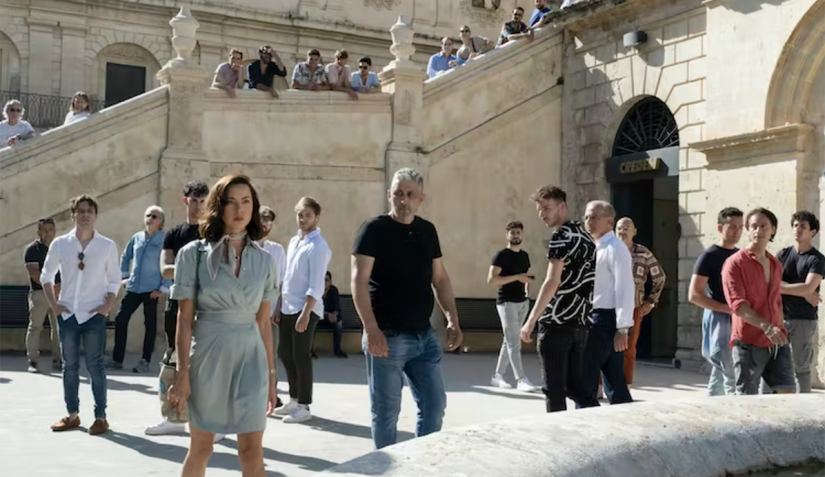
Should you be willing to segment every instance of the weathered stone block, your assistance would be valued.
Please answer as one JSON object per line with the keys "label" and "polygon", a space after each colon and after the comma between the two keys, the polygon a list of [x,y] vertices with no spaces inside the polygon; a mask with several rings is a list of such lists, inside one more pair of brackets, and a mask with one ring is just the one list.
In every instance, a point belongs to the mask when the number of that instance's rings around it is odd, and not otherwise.
{"label": "weathered stone block", "polygon": [[699,191],[697,192],[690,192],[686,193],[687,199],[687,205],[686,209],[687,213],[691,214],[698,213],[702,213],[706,212],[707,198],[707,191]]}
{"label": "weathered stone block", "polygon": [[587,88],[579,91],[574,92],[573,97],[573,108],[575,109],[584,108],[591,105],[595,103],[595,88]]}
{"label": "weathered stone block", "polygon": [[707,74],[707,61],[706,57],[702,57],[688,61],[688,80],[693,81],[706,78]]}
{"label": "weathered stone block", "polygon": [[681,171],[679,179],[680,192],[690,192],[703,190],[702,185],[702,176],[703,170],[699,169],[695,170],[689,170]]}
{"label": "weathered stone block", "polygon": [[688,163],[688,169],[702,168],[706,167],[708,163],[705,154],[695,150],[690,152]]}
{"label": "weathered stone block", "polygon": [[702,88],[701,81],[696,81],[687,83],[674,86],[666,100],[666,102],[673,112],[681,106],[685,104],[689,104],[701,101],[703,99],[702,94]]}
{"label": "weathered stone block", "polygon": [[656,95],[661,98],[667,98],[675,85],[685,83],[688,81],[688,63],[681,63],[662,68],[659,80]]}
{"label": "weathered stone block", "polygon": [[678,21],[664,26],[664,33],[663,42],[666,44],[677,42],[684,40],[688,37],[688,20],[680,20]]}
{"label": "weathered stone block", "polygon": [[675,45],[676,49],[676,62],[682,62],[703,56],[703,36],[700,37],[696,37],[680,42]]}
{"label": "weathered stone block", "polygon": [[[697,142],[701,141],[703,136],[703,124],[697,124],[685,126],[680,129],[680,143],[683,145],[688,145]],[[684,105],[683,108],[687,108]]]}
{"label": "weathered stone block", "polygon": [[701,235],[701,228],[702,214],[683,214],[679,216],[679,222],[681,227],[682,237],[693,237]]}
{"label": "weathered stone block", "polygon": [[703,14],[692,17],[688,20],[688,33],[690,37],[691,37],[703,34],[706,32],[707,20],[707,16],[704,12]]}

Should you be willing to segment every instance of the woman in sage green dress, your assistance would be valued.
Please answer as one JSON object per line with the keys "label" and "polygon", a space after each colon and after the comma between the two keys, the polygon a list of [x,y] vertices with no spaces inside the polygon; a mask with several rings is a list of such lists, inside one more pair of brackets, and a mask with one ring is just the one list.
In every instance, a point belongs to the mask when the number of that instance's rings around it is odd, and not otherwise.
{"label": "woman in sage green dress", "polygon": [[274,259],[255,242],[263,236],[257,193],[246,176],[228,176],[221,179],[210,191],[200,227],[201,240],[189,243],[176,255],[175,280],[170,296],[179,302],[176,346],[178,351],[178,377],[169,391],[169,402],[181,409],[188,401],[190,420],[190,447],[183,465],[182,477],[203,476],[212,452],[214,434],[237,434],[240,463],[243,477],[264,477],[262,440],[267,416],[273,411],[277,396],[270,317],[270,303],[278,299],[277,274]]}

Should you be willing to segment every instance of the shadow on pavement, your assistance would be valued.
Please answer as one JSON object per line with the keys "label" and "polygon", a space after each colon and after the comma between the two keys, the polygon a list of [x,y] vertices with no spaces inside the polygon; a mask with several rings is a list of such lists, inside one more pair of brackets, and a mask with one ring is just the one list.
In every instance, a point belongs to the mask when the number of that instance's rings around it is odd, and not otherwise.
{"label": "shadow on pavement", "polygon": [[[169,444],[163,444],[133,435],[111,431],[100,436],[104,439],[132,450],[150,458],[167,460],[182,465],[187,452],[186,447]],[[238,460],[237,453],[213,452],[209,462],[208,468],[218,468],[240,472],[240,465]],[[285,474],[267,470],[267,475],[273,477],[285,477]],[[232,448],[237,449],[237,444],[233,441],[226,441],[233,443]],[[267,449],[263,449],[266,458]]]}
{"label": "shadow on pavement", "polygon": [[[317,416],[313,416],[311,420],[304,425],[314,429],[346,436],[367,439],[371,440],[372,438],[370,427],[325,418]],[[399,430],[397,433],[397,441],[400,442],[408,440],[416,437],[413,433]]]}
{"label": "shadow on pavement", "polygon": [[[313,457],[284,453],[265,447],[263,449],[264,458],[272,461],[288,463],[310,471],[321,471],[333,466],[337,465],[337,463]],[[233,455],[237,464],[237,453],[238,445],[236,441],[228,439],[224,439],[215,445],[230,448],[237,452]],[[210,466],[214,461],[217,454],[213,454],[213,458],[210,461]],[[269,475],[281,475],[283,474],[267,474]],[[230,454],[221,454],[225,456]]]}

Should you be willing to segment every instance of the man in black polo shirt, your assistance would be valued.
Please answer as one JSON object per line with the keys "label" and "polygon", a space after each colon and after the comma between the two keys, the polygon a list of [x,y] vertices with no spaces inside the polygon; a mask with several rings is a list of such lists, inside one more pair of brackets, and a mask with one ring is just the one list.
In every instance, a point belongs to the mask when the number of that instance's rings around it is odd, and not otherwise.
{"label": "man in black polo shirt", "polygon": [[812,244],[813,239],[819,230],[819,221],[813,213],[806,211],[799,211],[792,216],[792,224],[796,245],[781,250],[776,256],[783,265],[783,271],[781,288],[784,316],[794,363],[794,369],[799,393],[810,393],[812,387],[811,368],[818,336],[817,323],[817,305],[820,301],[819,294],[820,284],[825,273],[825,258]]}
{"label": "man in black polo shirt", "polygon": [[[164,237],[163,248],[161,255],[161,272],[164,279],[174,279],[175,258],[178,252],[187,244],[200,238],[199,231],[199,219],[205,203],[209,190],[205,182],[198,180],[187,182],[183,189],[183,201],[187,208],[187,222],[179,225],[170,230]],[[178,307],[177,300],[167,299],[164,315],[164,325],[167,338],[168,349],[163,359],[168,363],[174,360]],[[160,424],[149,427],[144,431],[148,435],[178,434],[185,431],[185,424],[174,423],[164,420]]]}
{"label": "man in black polo shirt", "polygon": [[397,436],[397,424],[404,381],[402,375],[406,374],[419,409],[416,431],[416,437],[440,431],[446,405],[446,397],[441,372],[441,346],[437,333],[429,324],[434,304],[433,289],[446,318],[449,350],[457,349],[462,342],[452,285],[443,265],[438,235],[433,224],[415,215],[424,198],[422,176],[412,168],[403,168],[395,173],[388,193],[390,212],[369,220],[362,225],[354,244],[352,266],[354,271],[351,285],[355,306],[364,327],[363,346],[366,356],[372,415],[372,435],[376,449],[395,444]]}
{"label": "man in black polo shirt", "polygon": [[[52,369],[57,371],[62,370],[59,340],[55,316],[49,305],[40,282],[40,274],[51,243],[56,233],[55,224],[52,218],[39,219],[37,231],[38,238],[25,248],[24,261],[30,279],[29,302],[29,321],[26,336],[26,346],[28,361],[28,371],[34,373],[38,372],[38,361],[40,354],[40,340],[45,318],[47,314],[50,321],[52,362]],[[59,272],[55,280],[55,286],[59,291],[60,278]]]}
{"label": "man in black polo shirt", "polygon": [[250,84],[250,88],[269,92],[274,99],[279,97],[274,84],[274,76],[285,77],[287,73],[286,69],[276,52],[268,45],[259,47],[259,60],[252,61],[248,67],[248,77]]}

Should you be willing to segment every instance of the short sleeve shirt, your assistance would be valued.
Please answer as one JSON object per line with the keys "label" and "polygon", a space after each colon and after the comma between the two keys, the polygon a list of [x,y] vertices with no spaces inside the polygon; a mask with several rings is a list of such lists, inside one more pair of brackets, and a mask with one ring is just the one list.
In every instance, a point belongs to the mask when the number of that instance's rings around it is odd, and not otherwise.
{"label": "short sleeve shirt", "polygon": [[308,62],[301,62],[296,65],[293,72],[292,80],[302,85],[308,85],[314,83],[320,85],[326,84],[328,81],[324,66],[319,64],[316,67],[313,73],[310,69]]}
{"label": "short sleeve shirt", "polygon": [[[825,257],[817,249],[813,248],[803,253],[797,253],[795,247],[791,246],[780,251],[776,257],[783,265],[782,281],[791,284],[805,283],[809,273],[825,275]],[[783,311],[785,319],[817,320],[817,307],[813,306],[802,297],[787,295],[782,295]],[[819,292],[819,287],[815,290]]]}
{"label": "short sleeve shirt", "polygon": [[[38,263],[38,272],[42,271],[43,266],[50,247],[39,240],[36,240],[28,245],[25,250],[24,259],[24,264],[33,263]],[[30,279],[30,290],[42,290],[42,286]],[[60,284],[60,275],[58,271],[55,280],[55,284]]]}
{"label": "short sleeve shirt", "polygon": [[696,261],[693,274],[708,278],[706,293],[708,297],[720,303],[727,304],[722,284],[722,269],[725,262],[728,258],[738,251],[738,249],[727,249],[714,244],[703,252]]}
{"label": "short sleeve shirt", "polygon": [[186,223],[177,226],[171,230],[165,235],[163,243],[163,249],[171,249],[176,257],[178,252],[187,244],[200,238],[199,229],[199,225]]}
{"label": "short sleeve shirt", "polygon": [[585,326],[588,322],[592,306],[596,269],[596,246],[590,235],[578,221],[569,221],[555,231],[549,243],[547,256],[548,260],[557,260],[562,261],[564,266],[561,277],[561,282],[557,291],[540,318],[541,323],[551,325]]}
{"label": "short sleeve shirt", "polygon": [[442,256],[438,235],[433,224],[417,216],[411,224],[402,224],[385,214],[369,220],[363,224],[356,238],[352,253],[372,257],[374,261],[369,287],[373,309],[379,328],[384,331],[395,331],[409,333],[422,333],[430,328],[430,318],[434,305],[434,297],[432,289],[433,260]]}
{"label": "short sleeve shirt", "polygon": [[[330,63],[324,68],[327,79],[330,84],[336,84],[339,80],[339,66],[335,63]],[[346,78],[350,78],[352,74],[352,68],[348,65],[344,65],[344,73],[346,76]]]}
{"label": "short sleeve shirt", "polygon": [[9,139],[18,135],[22,136],[34,132],[34,129],[28,121],[21,120],[13,126],[10,126],[7,121],[0,122],[0,147],[5,147]]}
{"label": "short sleeve shirt", "polygon": [[231,65],[228,63],[223,63],[218,66],[215,72],[214,82],[228,88],[237,88],[240,72],[232,69]]}
{"label": "short sleeve shirt", "polygon": [[[528,272],[530,265],[529,255],[525,251],[521,250],[517,252],[507,248],[505,248],[496,253],[492,261],[492,265],[501,268],[500,276],[505,277],[523,274]],[[514,302],[519,303],[527,300],[525,284],[520,281],[515,281],[504,285],[499,288],[497,303]]]}

